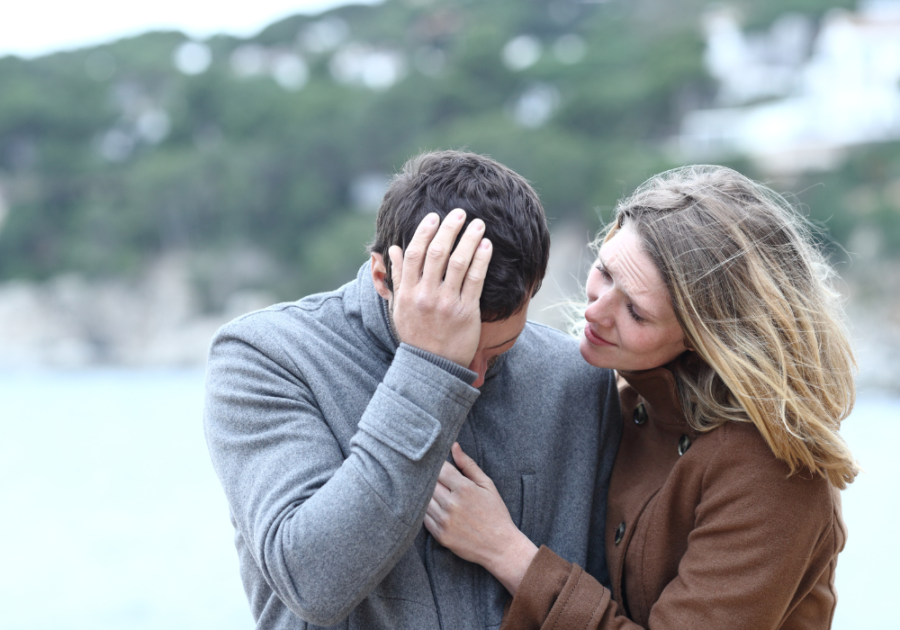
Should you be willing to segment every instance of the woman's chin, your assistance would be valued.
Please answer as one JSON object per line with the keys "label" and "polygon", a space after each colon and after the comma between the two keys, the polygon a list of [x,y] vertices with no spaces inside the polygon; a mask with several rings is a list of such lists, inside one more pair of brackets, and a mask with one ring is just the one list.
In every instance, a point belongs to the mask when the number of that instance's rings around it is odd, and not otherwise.
{"label": "woman's chin", "polygon": [[612,346],[600,347],[589,342],[583,333],[580,342],[580,352],[585,361],[593,366],[603,368],[616,368],[611,363],[613,357],[611,351],[616,347]]}
{"label": "woman's chin", "polygon": [[662,353],[639,355],[623,351],[618,346],[612,345],[601,346],[590,342],[588,338],[582,333],[579,349],[584,360],[592,366],[630,372],[648,370],[666,365],[677,358],[680,353]]}

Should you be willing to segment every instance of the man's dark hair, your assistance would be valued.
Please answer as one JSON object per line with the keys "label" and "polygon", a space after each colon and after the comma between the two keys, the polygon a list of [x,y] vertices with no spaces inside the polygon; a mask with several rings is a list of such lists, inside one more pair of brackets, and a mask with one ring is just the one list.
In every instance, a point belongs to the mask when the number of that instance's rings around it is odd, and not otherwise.
{"label": "man's dark hair", "polygon": [[387,271],[386,284],[393,291],[388,249],[397,244],[405,250],[422,219],[430,212],[436,212],[442,220],[452,209],[461,208],[467,212],[466,225],[476,218],[482,219],[486,225],[485,236],[492,242],[493,252],[484,283],[480,304],[482,321],[493,322],[504,320],[516,313],[539,288],[546,271],[549,255],[550,237],[543,209],[536,193],[524,178],[496,161],[481,155],[457,151],[441,151],[421,154],[409,160],[392,180],[378,212],[375,238],[368,251],[382,254]]}

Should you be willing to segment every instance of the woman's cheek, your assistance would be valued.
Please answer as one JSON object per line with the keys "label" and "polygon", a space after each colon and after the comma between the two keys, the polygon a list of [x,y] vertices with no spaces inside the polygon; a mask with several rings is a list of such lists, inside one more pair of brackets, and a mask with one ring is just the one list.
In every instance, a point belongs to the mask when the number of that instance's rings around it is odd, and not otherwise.
{"label": "woman's cheek", "polygon": [[635,325],[633,330],[630,331],[633,342],[631,349],[637,354],[648,357],[654,354],[660,347],[659,340],[649,331],[645,328]]}

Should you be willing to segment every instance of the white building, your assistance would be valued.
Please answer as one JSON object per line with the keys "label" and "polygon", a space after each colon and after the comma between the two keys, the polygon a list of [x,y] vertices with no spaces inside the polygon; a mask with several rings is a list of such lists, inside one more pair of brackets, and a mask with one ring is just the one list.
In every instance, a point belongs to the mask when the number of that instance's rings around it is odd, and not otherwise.
{"label": "white building", "polygon": [[706,67],[719,84],[718,108],[693,111],[684,117],[678,144],[683,155],[694,162],[745,154],[772,171],[796,171],[831,168],[838,162],[847,146],[900,139],[900,0],[871,0],[862,3],[857,13],[834,10],[826,15],[817,34],[808,19],[791,13],[781,17],[766,33],[747,35],[741,31],[736,13],[720,7],[703,20],[707,38]]}

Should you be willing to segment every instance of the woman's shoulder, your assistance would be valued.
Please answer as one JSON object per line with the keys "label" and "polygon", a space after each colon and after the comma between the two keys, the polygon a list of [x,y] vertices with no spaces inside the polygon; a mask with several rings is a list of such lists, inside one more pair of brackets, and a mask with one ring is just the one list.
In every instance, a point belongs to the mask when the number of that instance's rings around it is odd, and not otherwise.
{"label": "woman's shoulder", "polygon": [[789,513],[804,514],[806,519],[816,520],[823,524],[840,520],[840,494],[823,475],[802,469],[792,474],[787,463],[777,458],[756,426],[748,422],[728,421],[703,436],[697,441],[699,445],[706,441],[707,456],[703,473],[703,483],[705,490],[711,491],[715,489],[725,493],[741,494],[769,510],[775,505]]}

